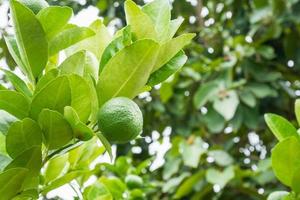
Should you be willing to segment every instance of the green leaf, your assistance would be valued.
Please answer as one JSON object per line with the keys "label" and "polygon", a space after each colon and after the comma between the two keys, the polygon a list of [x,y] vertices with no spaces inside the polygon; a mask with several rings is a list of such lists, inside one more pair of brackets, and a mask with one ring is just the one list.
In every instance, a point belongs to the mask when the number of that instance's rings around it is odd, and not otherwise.
{"label": "green leaf", "polygon": [[79,117],[82,122],[87,122],[90,116],[91,112],[92,104],[91,91],[89,86],[87,82],[81,77],[77,75],[73,74],[68,76],[71,92],[71,107],[75,109]]}
{"label": "green leaf", "polygon": [[31,72],[34,77],[38,77],[40,75],[47,63],[48,57],[48,45],[46,37],[42,26],[32,11],[23,5],[19,2],[15,0],[11,0],[10,4],[12,12],[12,17],[15,29],[17,42],[18,47],[20,51],[20,55],[27,69],[27,72],[31,71]]}
{"label": "green leaf", "polygon": [[193,98],[193,102],[195,107],[198,109],[199,109],[207,103],[212,97],[216,96],[219,90],[219,84],[218,84],[215,82],[209,82],[201,85],[197,90]]}
{"label": "green leaf", "polygon": [[147,85],[152,86],[156,85],[166,80],[167,80],[167,78],[176,72],[186,63],[187,59],[187,57],[183,51],[180,51],[179,53],[175,55],[172,59],[158,70],[156,71],[152,74],[151,75],[148,81]]}
{"label": "green leaf", "polygon": [[45,109],[40,113],[38,121],[41,127],[44,134],[45,143],[46,147],[50,150],[55,149],[62,147],[72,140],[73,138],[73,133],[72,129],[67,120],[64,119],[63,115],[56,111],[51,110],[47,109]]}
{"label": "green leaf", "polygon": [[220,166],[225,167],[232,164],[234,161],[232,157],[226,152],[222,150],[211,150],[213,151],[209,151],[208,154],[210,157],[214,158],[215,162]]}
{"label": "green leaf", "polygon": [[300,173],[298,173],[300,168],[296,169],[292,179],[292,183],[291,184],[292,190],[298,194],[299,194],[300,190]]}
{"label": "green leaf", "polygon": [[91,76],[97,80],[98,78],[98,73],[99,69],[98,62],[94,55],[91,53],[84,50],[82,50],[70,56],[66,59],[64,61],[59,67],[61,74],[76,74],[82,76],[87,77]]}
{"label": "green leaf", "polygon": [[131,30],[130,26],[128,26],[123,29],[122,30],[122,35],[113,40],[105,49],[101,58],[99,70],[99,75],[103,70],[103,69],[110,59],[118,52],[122,49],[131,44]]}
{"label": "green leaf", "polygon": [[21,191],[23,183],[27,175],[28,171],[28,169],[22,168],[13,168],[15,169],[10,169],[0,174],[0,183],[1,187],[0,188],[1,199],[5,200],[9,200],[11,199]]}
{"label": "green leaf", "polygon": [[234,169],[231,165],[230,167],[227,167],[224,171],[220,171],[213,168],[209,168],[206,173],[206,179],[209,183],[214,184],[216,184],[221,187],[219,188],[224,188],[229,181],[234,178],[235,172],[234,174]]}
{"label": "green leaf", "polygon": [[68,49],[67,50],[68,55],[71,55],[78,51],[86,50],[93,53],[97,58],[99,61],[101,57],[104,50],[111,41],[112,40],[112,36],[110,34],[108,30],[105,26],[102,21],[98,19],[93,22],[89,27],[91,29],[97,34],[93,35],[95,36],[89,37],[79,42]]}
{"label": "green leaf", "polygon": [[5,90],[1,90],[0,93],[0,109],[4,110],[7,112],[20,119],[22,119],[28,116],[29,108],[29,101],[21,94],[17,92],[13,91]]}
{"label": "green leaf", "polygon": [[299,126],[300,124],[300,99],[297,99],[295,102],[295,108],[294,106],[295,112],[294,110],[298,124]]}
{"label": "green leaf", "polygon": [[163,66],[170,60],[185,46],[191,42],[191,41],[195,36],[195,34],[194,34],[188,33],[190,34],[183,34],[177,37],[162,44],[160,47],[158,55],[156,59],[156,62],[153,68],[152,72],[156,71],[157,70]]}
{"label": "green leaf", "polygon": [[90,139],[94,136],[94,133],[92,129],[91,129],[86,125],[82,122],[81,122],[79,117],[75,110],[71,107],[70,106],[66,106],[64,109],[64,116],[71,126],[73,130],[74,136],[75,137],[81,140],[86,141]]}
{"label": "green leaf", "polygon": [[21,3],[25,5],[29,8],[36,14],[41,10],[49,6],[47,2],[44,0],[20,0]]}
{"label": "green leaf", "polygon": [[59,71],[56,69],[51,69],[51,70],[46,73],[46,74],[41,77],[37,84],[35,89],[34,94],[36,94],[42,89],[51,81],[56,78],[59,74]]}
{"label": "green leaf", "polygon": [[147,14],[142,11],[140,7],[139,7],[131,0],[127,0],[124,5],[125,9],[126,19],[127,25],[130,25],[132,31],[135,35],[137,39],[145,39],[145,38],[157,40],[157,34],[155,30],[155,26],[151,19]]}
{"label": "green leaf", "polygon": [[272,167],[275,174],[278,179],[283,183],[288,186],[291,186],[293,177],[298,171],[300,167],[300,160],[298,159],[300,155],[300,143],[298,138],[296,137],[288,137],[286,138],[281,141],[273,148],[271,157],[272,159]]}
{"label": "green leaf", "polygon": [[30,190],[23,191],[22,193],[14,197],[13,200],[27,200],[38,199],[39,197],[38,191],[34,189],[30,189]]}
{"label": "green leaf", "polygon": [[204,177],[205,173],[206,172],[202,170],[192,175],[183,182],[178,188],[174,196],[176,200],[177,199],[180,199],[185,196],[192,192],[194,186]]}
{"label": "green leaf", "polygon": [[60,177],[63,173],[63,172],[67,165],[66,164],[68,161],[68,154],[63,154],[65,155],[57,156],[48,161],[47,166],[45,170],[44,176],[45,180],[46,185],[47,184],[56,179]]}
{"label": "green leaf", "polygon": [[24,81],[15,74],[13,72],[6,70],[2,69],[2,72],[3,70],[5,74],[8,79],[12,84],[17,91],[21,93],[26,97],[32,97],[32,93],[30,89],[29,89]]}
{"label": "green leaf", "polygon": [[42,25],[48,39],[49,40],[50,40],[65,27],[72,16],[73,12],[71,8],[63,6],[64,7],[56,6],[51,6],[41,10],[37,15],[38,20],[39,20]]}
{"label": "green leaf", "polygon": [[108,178],[103,176],[99,179],[99,183],[100,182],[105,185],[110,192],[114,198],[115,199],[123,199],[123,194],[126,190],[126,185],[118,178],[114,177],[110,177]]}
{"label": "green leaf", "polygon": [[86,174],[91,173],[89,171],[78,170],[70,172],[62,177],[59,178],[55,180],[49,185],[43,188],[42,193],[44,195],[53,190],[70,182],[80,176],[82,176]]}
{"label": "green leaf", "polygon": [[183,22],[184,20],[184,18],[180,17],[179,18],[172,20],[171,21],[169,25],[170,26],[169,29],[169,39],[173,38],[179,28]]}
{"label": "green leaf", "polygon": [[142,11],[144,12],[151,18],[158,36],[159,41],[164,41],[172,38],[169,38],[169,32],[171,17],[171,6],[169,2],[169,0],[155,0],[143,6]]}
{"label": "green leaf", "polygon": [[25,74],[30,75],[30,71],[27,70],[30,70],[26,67],[24,62],[22,61],[19,49],[17,45],[17,42],[15,38],[7,36],[8,37],[4,37],[6,44],[10,54],[13,58],[16,63],[22,71]]}
{"label": "green leaf", "polygon": [[91,29],[84,27],[75,27],[77,26],[69,28],[68,28],[62,31],[53,38],[49,43],[49,56],[52,56],[58,53],[59,53],[59,51],[63,50],[75,44],[80,41],[81,41],[87,38],[95,35],[94,31],[91,30]]}
{"label": "green leaf", "polygon": [[31,108],[30,115],[33,119],[37,120],[40,113],[43,109],[47,108],[53,110],[55,110],[61,113],[63,113],[64,109],[64,107],[70,105],[71,103],[71,91],[69,83],[68,77],[64,76],[60,76],[51,81],[36,94],[34,96],[31,104]]}
{"label": "green leaf", "polygon": [[0,133],[1,133],[5,135],[6,135],[11,124],[17,120],[15,117],[5,111],[1,110],[0,111]]}
{"label": "green leaf", "polygon": [[6,139],[6,148],[9,155],[13,158],[17,157],[19,155],[25,150],[30,148],[34,146],[41,146],[42,144],[42,136],[43,134],[39,126],[36,122],[31,119],[27,118],[26,118],[21,121],[17,121],[12,124],[9,129],[8,132]]}
{"label": "green leaf", "polygon": [[210,106],[207,108],[208,112],[203,116],[203,121],[211,133],[218,133],[224,129],[225,125],[225,121],[223,117],[216,111],[214,110],[212,106]]}
{"label": "green leaf", "polygon": [[250,89],[257,98],[273,97],[277,97],[278,95],[277,91],[270,87],[269,85],[257,83],[250,83],[252,84],[248,84],[248,86],[246,88]]}
{"label": "green leaf", "polygon": [[237,93],[234,91],[228,91],[225,97],[220,97],[214,100],[213,107],[216,111],[224,117],[227,121],[231,120],[234,116],[236,111],[239,104],[239,99]]}
{"label": "green leaf", "polygon": [[268,126],[272,132],[276,137],[279,141],[283,141],[282,140],[291,136],[298,136],[296,128],[287,120],[284,118],[278,115],[269,113],[270,114],[265,114],[264,118]]}
{"label": "green leaf", "polygon": [[256,103],[256,99],[252,92],[248,90],[242,90],[239,96],[242,102],[246,104],[248,106],[252,108],[255,107],[257,102]]}
{"label": "green leaf", "polygon": [[2,172],[5,167],[11,162],[11,158],[10,158],[7,156],[0,153],[0,172]]}
{"label": "green leaf", "polygon": [[97,137],[98,137],[102,144],[105,148],[109,155],[111,160],[113,160],[113,158],[112,149],[110,144],[106,138],[100,133],[96,133]]}
{"label": "green leaf", "polygon": [[191,175],[189,172],[184,172],[182,173],[177,177],[172,178],[166,181],[164,184],[162,188],[162,192],[165,193],[170,193],[174,192],[175,189],[179,186],[182,181]]}
{"label": "green leaf", "polygon": [[86,188],[84,191],[83,195],[84,199],[89,200],[113,200],[113,198],[110,192],[109,191],[102,183],[97,182],[92,185]]}
{"label": "green leaf", "polygon": [[118,96],[122,96],[126,97],[131,98],[135,97],[147,82],[148,79],[154,64],[154,59],[157,54],[158,46],[155,42],[151,40],[146,39],[144,40],[140,40],[125,48],[120,51],[112,58],[110,60],[100,75],[97,87],[97,91],[100,104],[101,105],[110,99]]}
{"label": "green leaf", "polygon": [[267,200],[288,200],[284,198],[287,197],[289,194],[289,192],[283,191],[274,191],[276,192],[272,192],[268,197]]}
{"label": "green leaf", "polygon": [[201,138],[197,137],[193,142],[194,143],[190,144],[185,141],[180,144],[180,152],[182,156],[185,167],[186,166],[194,168],[197,168],[198,165],[200,160],[201,155],[206,152],[206,149],[203,148],[203,142]]}
{"label": "green leaf", "polygon": [[35,146],[31,148],[24,151],[15,158],[10,164],[6,166],[5,170],[21,167],[29,170],[26,178],[24,181],[22,188],[25,190],[30,189],[36,189],[39,184],[39,176],[40,170],[42,166],[42,157],[41,146]]}

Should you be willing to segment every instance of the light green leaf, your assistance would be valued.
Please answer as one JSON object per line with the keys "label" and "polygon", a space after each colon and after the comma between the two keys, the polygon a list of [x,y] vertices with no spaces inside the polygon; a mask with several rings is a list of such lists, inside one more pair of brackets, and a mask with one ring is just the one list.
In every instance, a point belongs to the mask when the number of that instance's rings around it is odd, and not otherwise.
{"label": "light green leaf", "polygon": [[31,189],[24,191],[20,194],[14,197],[13,200],[27,200],[38,199],[39,197],[38,191],[34,189]]}
{"label": "light green leaf", "polygon": [[9,129],[8,132],[6,139],[6,148],[9,155],[13,158],[17,157],[19,155],[25,150],[30,148],[34,146],[41,146],[42,144],[42,134],[43,134],[39,126],[36,122],[29,118],[26,118],[21,121],[17,121],[12,124]]}
{"label": "light green leaf", "polygon": [[102,21],[98,19],[99,20],[94,21],[89,27],[97,34],[93,35],[95,36],[89,37],[79,42],[68,49],[67,50],[68,55],[71,55],[78,51],[86,50],[92,53],[96,56],[99,61],[101,57],[104,50],[111,41],[112,40],[112,36],[110,34],[108,30],[105,26]]}
{"label": "light green leaf", "polygon": [[297,99],[295,102],[295,112],[294,110],[298,124],[299,126],[300,124],[300,99]]}
{"label": "light green leaf", "polygon": [[154,23],[153,23],[151,18],[145,13],[141,10],[142,9],[131,0],[127,0],[124,5],[125,9],[126,19],[127,25],[130,25],[133,33],[134,33],[137,39],[152,39],[156,40],[157,39],[157,35]]}
{"label": "light green leaf", "polygon": [[283,183],[288,186],[291,186],[293,177],[298,171],[300,167],[300,160],[298,159],[300,155],[300,143],[298,138],[296,137],[287,137],[281,141],[273,148],[271,157],[272,159],[272,167],[275,174],[278,179]]}
{"label": "light green leaf", "polygon": [[63,113],[64,107],[71,104],[71,89],[70,89],[68,77],[64,76],[61,76],[56,78],[50,82],[34,96],[31,104],[31,108],[30,115],[33,119],[37,120],[40,113],[44,108],[49,108],[47,109],[55,110],[61,113]]}
{"label": "light green leaf", "polygon": [[6,135],[11,124],[17,120],[17,118],[16,118],[10,114],[5,111],[1,110],[0,111],[0,133],[4,134],[5,135]]}
{"label": "light green leaf", "polygon": [[67,120],[64,119],[63,115],[56,111],[53,111],[48,109],[44,109],[40,114],[39,116],[39,120],[38,121],[44,134],[45,143],[46,147],[50,150],[55,149],[62,147],[72,140],[73,138],[73,133],[72,129]]}
{"label": "light green leaf", "polygon": [[78,170],[70,172],[62,177],[59,178],[55,180],[49,185],[43,188],[42,193],[44,195],[53,190],[70,182],[80,176],[82,176],[86,174],[91,173],[89,171]]}
{"label": "light green leaf", "polygon": [[112,58],[110,60],[100,75],[97,87],[97,91],[100,104],[101,105],[110,99],[118,96],[122,96],[130,98],[134,98],[139,92],[147,82],[153,67],[156,55],[157,55],[158,45],[152,40],[144,39],[146,40],[140,40],[125,48],[120,51]]}
{"label": "light green leaf", "polygon": [[24,81],[15,74],[13,72],[6,70],[2,69],[2,72],[3,70],[5,74],[8,79],[12,84],[17,91],[21,93],[26,97],[32,97],[32,91],[30,90],[29,89]]}
{"label": "light green leaf", "polygon": [[284,198],[286,197],[291,193],[284,191],[274,191],[276,192],[272,192],[268,197],[267,200],[288,200]]}
{"label": "light green leaf", "polygon": [[98,78],[98,73],[99,69],[98,62],[94,55],[91,53],[84,50],[82,50],[70,56],[66,59],[64,61],[59,67],[61,74],[76,74],[82,76],[87,77],[91,76],[97,80]]}
{"label": "light green leaf", "polygon": [[115,199],[121,199],[123,198],[123,194],[126,190],[126,186],[119,178],[115,177],[107,177],[103,176],[99,179],[99,183],[100,182],[105,185],[110,192],[114,198]]}
{"label": "light green leaf", "polygon": [[36,94],[42,89],[51,81],[56,78],[59,74],[59,71],[56,69],[52,69],[49,71],[44,75],[40,78],[37,84],[35,89],[34,94]]}
{"label": "light green leaf", "polygon": [[234,170],[233,166],[229,166],[231,167],[227,167],[224,171],[220,171],[216,169],[212,168],[208,169],[206,173],[206,179],[209,183],[214,184],[216,184],[221,187],[219,188],[224,188],[229,181],[234,178],[235,173]]}
{"label": "light green leaf", "polygon": [[122,28],[121,36],[118,37],[113,40],[105,49],[101,58],[99,70],[99,74],[100,74],[105,66],[112,57],[118,52],[122,49],[131,44],[132,37],[131,34],[131,30],[130,26],[128,26],[123,29]]}
{"label": "light green leaf", "polygon": [[9,200],[11,199],[21,191],[23,183],[27,175],[28,171],[28,169],[22,168],[15,168],[6,171],[0,174],[0,185],[1,185],[0,189],[1,199],[5,200]]}
{"label": "light green leaf", "polygon": [[187,33],[189,34],[183,34],[162,44],[160,47],[158,55],[156,59],[156,62],[153,68],[152,72],[156,71],[157,70],[167,63],[170,60],[185,46],[191,42],[191,41],[195,36],[195,34]]}
{"label": "light green leaf", "polygon": [[[71,92],[71,106],[77,113],[80,119],[83,123],[87,122],[90,116],[92,107],[92,100],[91,91],[89,86],[87,82],[81,77],[77,75],[73,74],[68,76]],[[96,101],[96,99],[93,100]]]}
{"label": "light green leaf", "polygon": [[46,37],[42,26],[34,14],[30,9],[23,5],[19,2],[15,0],[11,0],[10,4],[12,12],[12,17],[16,33],[17,45],[19,49],[22,60],[26,66],[27,72],[31,71],[33,77],[37,77],[40,75],[47,63],[48,57],[48,45]]}
{"label": "light green leaf", "polygon": [[0,90],[0,110],[2,109],[16,117],[20,119],[22,119],[28,116],[29,108],[29,102],[23,95],[19,93],[14,91],[4,90]]}
{"label": "light green leaf", "polygon": [[248,106],[252,108],[255,107],[256,103],[257,103],[256,100],[255,96],[254,95],[251,91],[247,90],[242,90],[239,96],[242,102],[246,104]]}
{"label": "light green leaf", "polygon": [[183,23],[184,19],[183,17],[179,17],[179,18],[172,20],[171,21],[169,27],[170,25],[169,32],[169,39],[173,38],[177,31],[181,25]]}
{"label": "light green leaf", "polygon": [[64,116],[71,126],[73,130],[74,136],[75,137],[81,140],[85,141],[91,139],[94,135],[94,134],[93,130],[88,127],[88,126],[81,122],[79,117],[75,110],[71,107],[70,106],[66,106],[64,109]]}
{"label": "light green leaf", "polygon": [[29,8],[36,14],[41,10],[49,6],[47,2],[44,0],[20,0],[21,3],[25,5]]}
{"label": "light green leaf", "polygon": [[52,56],[58,53],[59,53],[59,51],[63,50],[77,43],[78,42],[95,35],[94,31],[91,30],[91,29],[84,27],[75,27],[77,26],[69,28],[68,28],[62,31],[53,38],[49,43],[49,56]]}
{"label": "light green leaf", "polygon": [[97,137],[98,137],[102,144],[105,148],[110,157],[111,160],[113,160],[113,158],[112,149],[110,144],[106,138],[100,133],[96,133]]}
{"label": "light green leaf", "polygon": [[[5,167],[11,162],[11,158],[10,158],[7,156],[0,153],[0,172],[2,172]],[[4,137],[2,136],[0,136],[0,137]]]}
{"label": "light green leaf", "polygon": [[155,0],[143,6],[142,11],[144,12],[151,18],[158,36],[159,41],[164,41],[168,39],[171,39],[168,34],[169,32],[171,17],[171,7],[169,1],[170,0]]}
{"label": "light green leaf", "polygon": [[39,183],[39,177],[40,170],[42,166],[42,157],[41,146],[35,146],[31,148],[24,151],[15,158],[5,169],[6,170],[20,167],[25,168],[29,170],[27,174],[28,175],[24,181],[22,188],[23,189],[25,190],[30,189],[37,189],[37,187]]}
{"label": "light green leaf", "polygon": [[278,95],[277,91],[270,87],[269,85],[257,83],[250,83],[252,84],[248,84],[248,86],[246,88],[250,89],[257,98],[276,97],[278,96]]}
{"label": "light green leaf", "polygon": [[180,51],[179,53],[175,55],[172,59],[158,70],[156,71],[152,74],[151,75],[148,81],[147,85],[152,86],[153,86],[167,80],[167,78],[176,72],[186,63],[187,59],[187,57],[183,51]]}
{"label": "light green leaf", "polygon": [[237,93],[234,91],[228,91],[225,97],[220,97],[214,100],[213,107],[216,111],[224,117],[227,121],[231,120],[234,116],[236,111],[239,104],[239,99]]}
{"label": "light green leaf", "polygon": [[70,19],[73,13],[72,9],[68,7],[62,6],[64,7],[56,6],[51,6],[41,10],[37,15],[38,20],[39,20],[42,25],[48,39],[49,40],[50,40],[58,33],[63,29]]}
{"label": "light green leaf", "polygon": [[185,141],[180,144],[180,150],[179,150],[182,156],[185,167],[186,166],[194,168],[197,168],[198,165],[200,160],[201,155],[207,151],[205,150],[207,149],[203,148],[203,142],[201,138],[197,137],[193,142],[194,143],[190,144]]}
{"label": "light green leaf", "polygon": [[96,182],[96,183],[90,186],[85,189],[83,194],[84,198],[84,199],[89,200],[113,200],[113,198],[109,191],[102,183]]}
{"label": "light green leaf", "polygon": [[67,166],[68,160],[68,154],[63,154],[65,155],[57,156],[48,161],[47,166],[45,170],[44,176],[45,180],[46,185],[47,184],[52,181],[60,177],[62,174],[64,170],[68,165]]}
{"label": "light green leaf", "polygon": [[270,114],[265,114],[264,118],[268,126],[272,132],[276,137],[279,141],[283,141],[282,140],[291,136],[298,136],[296,128],[287,120],[284,118],[278,115],[269,113]]}
{"label": "light green leaf", "polygon": [[292,190],[298,194],[299,194],[300,190],[300,175],[299,170],[300,168],[296,169],[292,179],[292,183],[291,184]]}
{"label": "light green leaf", "polygon": [[17,42],[15,38],[7,36],[8,37],[4,37],[6,44],[10,54],[11,55],[18,66],[22,71],[25,74],[30,75],[30,71],[27,70],[30,70],[26,67],[24,62],[22,61],[19,49],[17,45]]}
{"label": "light green leaf", "polygon": [[209,151],[208,154],[210,157],[214,158],[215,162],[220,166],[225,167],[232,164],[234,161],[232,157],[233,156],[230,156],[227,152],[220,150],[211,150],[213,151]]}
{"label": "light green leaf", "polygon": [[197,90],[193,98],[194,106],[198,109],[199,109],[207,103],[212,97],[216,96],[219,90],[219,84],[218,84],[215,82],[210,82],[200,85],[200,86]]}
{"label": "light green leaf", "polygon": [[177,177],[172,178],[166,181],[163,186],[162,188],[162,192],[165,193],[170,193],[174,192],[175,189],[179,186],[181,182],[189,176],[192,175],[188,172],[184,172],[182,173]]}

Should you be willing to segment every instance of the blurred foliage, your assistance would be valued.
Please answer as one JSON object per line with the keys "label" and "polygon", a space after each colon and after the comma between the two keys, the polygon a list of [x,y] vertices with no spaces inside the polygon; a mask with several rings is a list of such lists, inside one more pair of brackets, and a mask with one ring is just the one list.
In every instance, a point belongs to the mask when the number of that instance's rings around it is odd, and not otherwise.
{"label": "blurred foliage", "polygon": [[[275,138],[266,128],[262,115],[267,112],[274,112],[293,120],[293,101],[299,93],[300,85],[299,78],[300,52],[299,44],[300,36],[300,0],[248,0],[244,1],[234,0],[209,1],[205,0],[192,1],[174,0],[172,13],[174,17],[181,16],[186,19],[181,28],[182,32],[195,32],[199,35],[186,50],[189,58],[188,63],[175,75],[149,93],[145,93],[137,100],[143,111],[145,119],[144,139],[137,140],[133,145],[118,145],[117,152],[118,157],[114,165],[100,163],[97,172],[98,182],[82,191],[86,199],[94,199],[93,195],[104,195],[103,199],[230,199],[242,200],[265,199],[272,191],[287,189],[276,180],[271,168],[270,151],[275,144]],[[75,12],[91,5],[98,7],[105,23],[114,25],[113,20],[119,20],[124,23],[123,1],[95,0],[81,4],[71,1],[49,1],[49,3],[72,6]],[[154,160],[161,156],[161,152],[152,152],[151,147],[167,143],[170,139],[171,147],[164,157],[165,163],[151,171]],[[142,186],[130,188],[126,182],[126,177],[131,175],[140,176],[143,181]],[[13,66],[11,58],[7,56],[4,44],[1,39],[1,57],[5,57],[9,66]],[[139,147],[143,150],[134,154],[131,149]],[[166,127],[172,127],[171,135],[166,134]],[[152,132],[163,133],[158,136]]]}

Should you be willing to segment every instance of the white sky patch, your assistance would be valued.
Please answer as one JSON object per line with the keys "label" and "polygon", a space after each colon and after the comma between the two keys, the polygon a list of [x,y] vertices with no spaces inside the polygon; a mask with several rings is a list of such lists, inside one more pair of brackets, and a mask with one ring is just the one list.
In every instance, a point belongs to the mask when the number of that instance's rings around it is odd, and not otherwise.
{"label": "white sky patch", "polygon": [[89,26],[94,20],[101,18],[97,15],[99,14],[99,10],[95,7],[94,6],[90,6],[87,8],[82,10],[75,16],[70,20],[70,23],[77,24],[75,25],[82,26]]}

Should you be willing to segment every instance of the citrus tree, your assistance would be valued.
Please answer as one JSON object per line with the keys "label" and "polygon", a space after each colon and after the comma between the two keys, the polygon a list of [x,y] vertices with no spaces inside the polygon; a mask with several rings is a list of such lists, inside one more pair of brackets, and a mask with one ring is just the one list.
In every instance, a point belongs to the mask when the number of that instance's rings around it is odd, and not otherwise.
{"label": "citrus tree", "polygon": [[[11,71],[3,70],[13,87],[9,88],[1,86],[0,94],[1,156],[0,193],[1,199],[35,199],[63,185],[75,180],[82,188],[87,179],[99,169],[90,164],[106,151],[112,156],[110,144],[127,143],[140,135],[143,127],[143,118],[142,113],[136,103],[131,100],[141,92],[150,90],[153,85],[163,81],[182,67],[187,58],[181,49],[193,39],[194,34],[183,34],[177,37],[173,38],[180,25],[181,20],[171,20],[170,7],[168,1],[155,1],[142,7],[137,6],[132,0],[125,1],[125,9],[127,26],[111,35],[102,22],[98,19],[88,27],[80,27],[69,23],[72,13],[72,9],[62,6],[50,6],[44,1],[23,1],[11,0],[10,9],[14,26],[14,34],[5,38],[10,54],[23,74],[16,74]],[[132,175],[127,178],[128,188],[134,188],[139,186],[141,181],[138,177]],[[87,199],[95,199],[93,195],[92,188],[85,192]]]}

